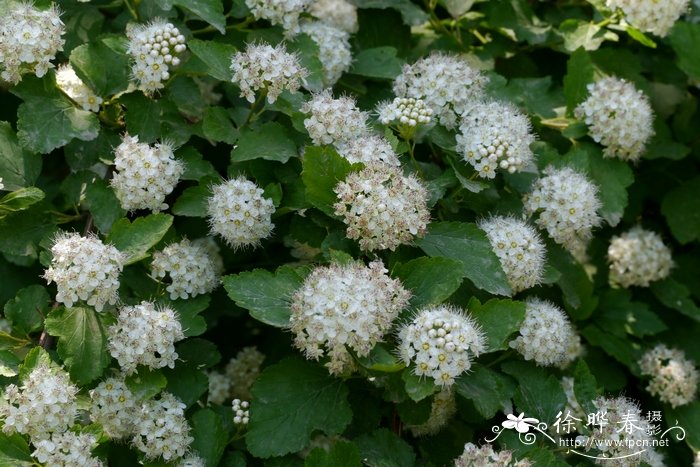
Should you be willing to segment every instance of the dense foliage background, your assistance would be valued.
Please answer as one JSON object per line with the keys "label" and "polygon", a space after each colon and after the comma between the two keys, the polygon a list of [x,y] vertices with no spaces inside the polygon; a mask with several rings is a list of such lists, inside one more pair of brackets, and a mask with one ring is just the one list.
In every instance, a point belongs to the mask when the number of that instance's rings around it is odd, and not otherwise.
{"label": "dense foliage background", "polygon": [[[282,28],[253,18],[243,0],[96,0],[89,3],[58,1],[66,28],[65,45],[53,63],[70,62],[79,77],[105,100],[98,114],[81,109],[57,88],[53,69],[41,79],[26,73],[19,84],[2,83],[0,90],[0,174],[5,190],[0,201],[0,300],[11,329],[0,334],[0,387],[21,381],[45,352],[69,371],[87,405],[87,393],[118,366],[107,351],[106,327],[114,322],[114,305],[99,313],[82,303],[68,309],[53,301],[57,290],[41,277],[51,261],[50,247],[57,231],[93,232],[128,255],[118,292],[123,305],[154,298],[175,308],[187,337],[176,345],[179,358],[174,368],[140,372],[127,382],[144,395],[166,390],[184,401],[194,440],[191,447],[208,465],[447,465],[462,453],[465,442],[482,443],[511,411],[552,423],[567,401],[560,378],[574,376],[577,399],[586,405],[597,395],[626,395],[640,402],[643,411],[661,410],[666,424],[684,426],[688,437],[660,450],[668,465],[689,465],[700,446],[700,402],[671,408],[647,393],[636,361],[659,341],[683,350],[690,359],[700,363],[700,286],[700,208],[699,146],[700,4],[696,1],[665,39],[642,33],[625,23],[600,0],[511,0],[465,1],[356,0],[359,28],[351,37],[353,65],[332,88],[335,95],[354,95],[360,108],[371,112],[380,101],[393,98],[392,81],[403,67],[434,50],[470,55],[489,79],[487,95],[516,105],[528,114],[538,139],[532,146],[539,170],[550,164],[579,168],[599,187],[603,225],[595,231],[585,264],[548,239],[545,283],[513,296],[495,255],[475,222],[492,214],[521,214],[523,197],[539,174],[533,171],[480,180],[455,152],[455,132],[436,124],[418,138],[412,163],[408,145],[379,123],[375,128],[392,142],[407,172],[414,172],[427,183],[432,221],[424,238],[393,250],[365,253],[345,237],[345,226],[333,213],[334,185],[355,169],[329,146],[313,146],[303,123],[302,104],[323,87],[319,48],[305,33],[286,40],[287,49],[298,52],[310,74],[304,92],[286,92],[272,105],[259,106],[251,119],[251,107],[231,80],[231,54],[258,40],[276,44],[285,40]],[[291,344],[289,299],[314,265],[377,258],[414,294],[403,320],[418,306],[447,302],[468,309],[482,326],[490,347],[455,384],[457,413],[436,435],[415,437],[405,427],[426,422],[438,386],[414,375],[394,356],[395,336],[391,334],[345,378],[330,376],[323,364],[306,360]],[[275,203],[274,233],[257,248],[232,249],[219,241],[225,269],[222,288],[185,300],[170,300],[162,285],[149,277],[152,253],[183,237],[194,239],[209,235],[205,205],[211,184],[242,174],[255,181]],[[627,79],[650,98],[655,114],[653,139],[637,164],[604,157],[572,110],[587,97],[586,86],[606,74]],[[186,168],[163,213],[124,212],[109,184],[115,149],[125,131],[147,143],[170,141]],[[564,308],[583,339],[585,354],[566,369],[535,366],[507,347],[524,319],[526,296],[544,297]],[[128,23],[145,23],[156,17],[167,18],[186,36],[187,49],[162,90],[149,96],[131,86],[125,32]],[[675,266],[670,277],[646,288],[614,289],[608,283],[607,247],[612,237],[640,224],[659,233],[672,250]],[[254,346],[265,355],[263,370],[253,387],[248,427],[234,426],[231,406],[208,403],[208,371],[218,370],[246,346]],[[504,434],[497,443],[542,465],[585,465],[588,461],[540,440],[530,447]],[[0,465],[32,465],[28,438],[0,433]],[[143,458],[135,448],[101,437],[96,453],[111,465],[134,465]],[[312,438],[330,449],[307,450]]]}

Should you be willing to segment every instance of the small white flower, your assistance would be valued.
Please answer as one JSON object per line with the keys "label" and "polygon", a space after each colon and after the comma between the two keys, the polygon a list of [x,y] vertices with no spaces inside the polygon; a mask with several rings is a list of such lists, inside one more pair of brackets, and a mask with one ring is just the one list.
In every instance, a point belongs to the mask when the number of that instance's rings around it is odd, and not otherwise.
{"label": "small white flower", "polygon": [[352,55],[349,40],[349,34],[345,31],[334,26],[320,21],[304,22],[301,27],[301,31],[309,36],[318,46],[320,52],[318,58],[320,59],[323,69],[323,82],[325,86],[330,87],[336,84],[344,72],[349,71],[352,61]]}
{"label": "small white flower", "polygon": [[265,43],[259,44],[248,44],[244,52],[238,52],[233,55],[231,62],[231,69],[233,73],[233,82],[237,84],[241,90],[241,94],[252,104],[255,100],[255,92],[262,90],[266,91],[268,103],[273,104],[284,90],[297,91],[308,74],[307,70],[301,66],[298,55],[288,53],[285,46],[281,44],[273,47]]}
{"label": "small white flower", "polygon": [[636,89],[632,83],[615,77],[607,77],[587,86],[589,97],[575,109],[575,116],[586,123],[589,127],[589,132],[592,138],[604,146],[604,156],[609,157],[615,157],[624,160],[637,161],[644,152],[648,142],[654,134],[653,125],[653,112],[648,97],[642,92]]}
{"label": "small white flower", "polygon": [[299,32],[299,18],[301,14],[307,11],[313,0],[245,0],[246,5],[256,19],[263,19],[267,20],[273,25],[280,25],[284,29],[287,36],[292,36]]}
{"label": "small white flower", "polygon": [[48,466],[57,467],[71,467],[75,466],[86,467],[101,467],[104,465],[101,460],[91,455],[91,451],[97,446],[97,440],[94,435],[87,433],[81,433],[79,434],[69,431],[61,433],[52,433],[49,438],[33,442],[35,449],[32,454],[39,462]]}
{"label": "small white flower", "polygon": [[132,58],[132,77],[137,82],[138,88],[146,93],[151,94],[164,87],[163,82],[170,78],[170,66],[174,67],[180,64],[179,55],[186,50],[185,38],[174,25],[161,18],[156,18],[145,25],[139,24],[127,26],[126,34],[129,42],[127,51]]}
{"label": "small white flower", "polygon": [[352,358],[346,348],[351,349],[360,356],[366,356],[391,328],[393,321],[407,303],[410,296],[398,279],[390,279],[381,261],[375,261],[368,266],[360,263],[351,263],[343,266],[336,264],[315,268],[292,297],[290,327],[295,336],[294,345],[305,353],[307,358],[315,360],[327,354],[331,359],[327,366],[332,374],[340,374],[352,364]]}
{"label": "small white flower", "polygon": [[211,232],[221,236],[229,246],[235,249],[247,246],[257,246],[261,240],[270,236],[274,227],[271,218],[275,210],[273,202],[264,196],[264,191],[253,182],[240,176],[212,187],[212,194],[207,203],[207,211]]}
{"label": "small white flower", "polygon": [[304,121],[304,125],[313,142],[318,145],[331,144],[338,146],[345,144],[352,140],[367,134],[367,114],[356,107],[355,101],[352,97],[344,96],[337,99],[332,98],[331,90],[327,89],[320,93],[314,94],[310,100],[301,107],[301,112],[309,115]]}
{"label": "small white flower", "polygon": [[104,244],[95,236],[82,237],[79,233],[63,233],[57,235],[51,248],[52,256],[51,266],[46,270],[44,277],[48,283],[55,282],[58,290],[55,300],[71,308],[77,301],[83,301],[94,307],[96,311],[102,311],[106,303],[115,304],[118,297],[118,291],[120,284],[119,277],[123,267],[124,258],[122,253],[113,246]]}
{"label": "small white flower", "polygon": [[685,13],[689,10],[689,0],[606,0],[606,6],[611,9],[620,9],[624,14],[626,20],[633,26],[642,31],[652,33],[662,37],[666,36],[677,20]]}
{"label": "small white flower", "polygon": [[133,445],[142,452],[148,460],[161,457],[167,462],[173,461],[182,457],[186,454],[193,439],[190,435],[190,427],[184,415],[185,404],[172,394],[163,391],[158,400],[150,400],[143,402],[140,411],[134,414],[136,432],[132,440]]}
{"label": "small white flower", "polygon": [[649,287],[649,283],[667,278],[673,266],[671,251],[663,242],[659,234],[645,229],[640,226],[636,226],[619,236],[614,236],[608,248],[608,260],[610,264],[610,282],[626,288],[633,286]]}
{"label": "small white flower", "polygon": [[93,389],[89,391],[92,404],[89,412],[90,420],[101,425],[105,434],[113,439],[122,439],[131,435],[134,430],[134,414],[138,409],[139,405],[136,398],[126,385],[122,376],[118,377],[110,377],[101,382]]}
{"label": "small white flower", "polygon": [[428,195],[427,190],[418,178],[412,175],[405,176],[399,168],[381,163],[370,163],[362,171],[350,173],[344,181],[339,183],[334,189],[339,201],[334,206],[336,215],[342,216],[347,227],[346,234],[349,239],[358,239],[361,248],[368,251],[386,249],[394,250],[401,244],[410,243],[416,236],[420,237],[425,234],[430,215],[427,206]]}
{"label": "small white flower", "polygon": [[249,420],[249,402],[244,400],[234,399],[232,402],[232,410],[234,414],[233,420],[234,424],[244,426],[248,424]]}
{"label": "small white flower", "polygon": [[126,211],[134,211],[140,209],[148,209],[155,212],[167,209],[168,205],[163,200],[173,191],[184,171],[184,165],[175,158],[172,147],[166,143],[160,143],[153,146],[143,143],[139,143],[138,136],[123,135],[122,143],[115,150],[115,174],[110,182],[121,205]]}
{"label": "small white flower", "polygon": [[345,0],[316,0],[311,3],[309,11],[314,17],[323,22],[349,33],[357,32],[358,27],[357,7],[351,3]]}
{"label": "small white flower", "polygon": [[402,326],[398,335],[400,356],[406,365],[415,364],[414,373],[419,376],[426,376],[432,378],[436,384],[446,387],[454,384],[455,378],[471,368],[473,358],[478,356],[486,350],[486,340],[479,326],[472,317],[458,308],[447,305],[441,305],[420,309],[411,321]]}
{"label": "small white flower", "polygon": [[492,444],[485,444],[479,447],[470,442],[464,445],[464,452],[459,458],[455,459],[455,467],[530,467],[535,464],[525,458],[518,461],[513,458],[513,452],[506,450],[494,451]]}
{"label": "small white flower", "polygon": [[646,389],[654,396],[658,396],[661,401],[669,404],[674,408],[691,402],[696,398],[699,376],[695,364],[687,358],[682,350],[667,347],[663,344],[659,344],[644,354],[639,362],[642,375],[652,376]]}
{"label": "small white flower", "polygon": [[215,261],[206,249],[199,245],[186,239],[179,242],[170,244],[164,250],[153,253],[152,270],[151,276],[155,278],[170,278],[170,284],[165,288],[173,300],[180,298],[184,299],[211,292],[220,284]]}
{"label": "small white flower", "polygon": [[100,106],[103,100],[79,78],[70,64],[59,65],[56,75],[56,81],[59,88],[86,111],[99,112]]}
{"label": "small white flower", "polygon": [[351,163],[361,163],[368,164],[374,162],[379,162],[394,166],[400,166],[400,162],[391,145],[387,139],[377,134],[366,133],[366,134],[337,144],[336,148],[339,154]]}
{"label": "small white flower", "polygon": [[205,467],[206,465],[205,461],[201,457],[194,453],[190,453],[185,457],[178,462],[177,467]]}

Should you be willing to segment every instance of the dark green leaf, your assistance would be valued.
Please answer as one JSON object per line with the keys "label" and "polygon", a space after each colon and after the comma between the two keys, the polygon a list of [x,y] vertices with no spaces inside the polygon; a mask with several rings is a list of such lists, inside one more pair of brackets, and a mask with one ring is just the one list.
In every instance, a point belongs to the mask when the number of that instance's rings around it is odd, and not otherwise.
{"label": "dark green leaf", "polygon": [[116,52],[101,41],[81,45],[72,50],[70,57],[70,62],[77,75],[99,96],[105,98],[126,90],[129,83],[129,61],[127,56]]}
{"label": "dark green leaf", "polygon": [[566,98],[567,110],[570,116],[576,106],[585,100],[588,94],[587,85],[593,82],[594,78],[594,66],[590,56],[585,50],[578,48],[570,57],[567,63],[567,73],[564,78],[564,91]]}
{"label": "dark green leaf", "polygon": [[209,307],[210,299],[210,295],[200,295],[186,300],[180,299],[165,303],[169,305],[176,311],[184,333],[186,337],[202,335],[207,329],[207,325],[205,319],[198,315]]}
{"label": "dark green leaf", "polygon": [[486,352],[493,352],[499,350],[503,350],[508,348],[509,337],[514,333],[518,331],[525,317],[525,303],[516,301],[508,300],[492,299],[481,305],[477,299],[473,298],[469,303],[468,308],[469,312],[476,320],[479,324],[487,339]]}
{"label": "dark green leaf", "polygon": [[123,218],[114,223],[113,227],[106,240],[124,253],[126,257],[124,264],[126,265],[134,263],[148,257],[148,250],[158,243],[163,237],[172,224],[173,220],[172,216],[168,214],[158,213],[135,219],[133,223],[127,219]]}
{"label": "dark green leaf", "polygon": [[352,170],[352,165],[333,149],[327,146],[322,147],[308,146],[305,151],[302,161],[303,168],[302,177],[306,190],[306,199],[314,206],[330,216],[334,216],[334,205],[337,199],[334,189],[337,184],[345,179]]}
{"label": "dark green leaf", "polygon": [[108,233],[111,229],[115,221],[124,215],[124,211],[121,207],[120,203],[113,190],[103,179],[97,179],[87,186],[85,197],[86,204],[90,212],[93,217],[94,223],[102,233]]}
{"label": "dark green leaf", "polygon": [[194,439],[191,446],[196,453],[204,460],[207,467],[213,467],[218,465],[221,458],[228,443],[228,435],[221,420],[220,416],[211,410],[206,408],[198,411],[192,417],[192,435]]}
{"label": "dark green leaf", "polygon": [[297,148],[288,131],[285,127],[276,122],[269,122],[262,125],[259,129],[253,130],[246,130],[242,132],[238,140],[237,146],[231,151],[231,161],[238,162],[261,158],[262,159],[278,161],[284,163],[288,161],[291,157],[297,156]]}
{"label": "dark green leaf", "polygon": [[439,391],[441,387],[435,386],[433,378],[416,376],[411,368],[406,368],[402,374],[402,378],[405,383],[405,388],[406,392],[411,399],[417,402],[426,398]]}
{"label": "dark green leaf", "polygon": [[157,0],[160,7],[166,10],[170,10],[174,6],[178,6],[192,13],[217,29],[221,34],[225,34],[225,28],[226,20],[225,20],[223,4],[222,0]]}
{"label": "dark green leaf", "polygon": [[396,56],[397,50],[393,47],[384,46],[363,50],[354,57],[353,64],[350,72],[354,74],[366,77],[392,80],[401,73],[403,62]]}
{"label": "dark green leaf", "polygon": [[364,434],[356,439],[355,441],[359,448],[364,464],[370,467],[412,467],[415,463],[415,454],[410,445],[386,428],[381,428],[369,433]]}
{"label": "dark green leaf", "polygon": [[30,454],[30,450],[28,444],[20,434],[8,435],[0,432],[0,466],[5,467],[30,467],[36,465]]}
{"label": "dark green leaf", "polygon": [[128,94],[120,97],[120,102],[126,106],[125,122],[128,132],[133,135],[138,135],[140,143],[150,143],[166,140],[177,146],[188,141],[192,130],[187,124],[174,103],[166,98],[150,99],[140,92]]}
{"label": "dark green leaf", "polygon": [[127,386],[137,399],[142,400],[150,399],[159,393],[166,387],[167,381],[161,370],[152,370],[146,367],[141,366],[136,373],[124,378]]}
{"label": "dark green leaf", "polygon": [[41,329],[44,317],[48,315],[49,307],[51,300],[45,287],[38,285],[32,285],[18,291],[16,296],[5,304],[4,311],[4,315],[12,324],[13,328],[17,329],[26,334],[32,333]]}
{"label": "dark green leaf", "polygon": [[197,39],[192,39],[187,42],[187,46],[192,52],[196,56],[206,64],[209,68],[209,75],[221,81],[228,82],[232,80],[232,73],[230,69],[232,56],[236,52],[236,48],[231,45],[213,41],[204,41]]}
{"label": "dark green leaf", "polygon": [[176,349],[179,359],[185,363],[194,365],[198,368],[210,368],[216,365],[221,360],[221,356],[215,344],[207,340],[199,338],[191,338],[183,341],[177,344]]}
{"label": "dark green leaf", "polygon": [[24,210],[44,199],[45,195],[43,191],[34,187],[29,187],[25,188],[21,188],[6,195],[0,199],[0,218],[10,213]]}
{"label": "dark green leaf", "polygon": [[387,348],[384,344],[380,343],[373,348],[367,356],[358,358],[358,362],[364,367],[371,370],[387,373],[397,372],[402,370],[406,367],[401,361],[397,359],[393,352]]}
{"label": "dark green leaf", "polygon": [[455,260],[439,257],[421,257],[398,266],[393,271],[393,275],[401,279],[403,286],[412,292],[410,305],[417,308],[425,305],[441,303],[453,294],[460,286],[464,277],[464,273],[461,263]]}
{"label": "dark green leaf", "polygon": [[354,444],[348,441],[338,440],[333,444],[328,452],[322,448],[317,448],[312,451],[305,460],[304,467],[359,467],[363,465],[358,447]]}
{"label": "dark green leaf", "polygon": [[678,21],[670,32],[669,39],[672,47],[676,53],[675,56],[679,67],[690,77],[695,80],[700,80],[700,25],[682,21]]}
{"label": "dark green leaf", "polygon": [[233,125],[228,113],[225,108],[216,106],[214,107],[208,107],[205,112],[202,127],[205,136],[209,139],[215,142],[224,142],[228,144],[234,144],[238,138],[238,131]]}
{"label": "dark green leaf", "polygon": [[553,375],[529,362],[512,361],[502,364],[503,371],[516,378],[519,384],[514,399],[518,412],[523,412],[528,416],[549,423],[554,420],[558,412],[564,408],[567,400],[559,380]]}
{"label": "dark green leaf", "polygon": [[595,377],[591,373],[585,361],[579,359],[576,365],[573,376],[574,378],[574,393],[577,400],[586,413],[595,413],[596,411],[595,407],[592,402],[597,396],[597,385]]}
{"label": "dark green leaf", "polygon": [[42,164],[41,156],[32,153],[21,147],[17,138],[10,124],[6,122],[0,122],[0,179],[1,177],[6,190],[14,190],[34,184],[41,170]]}
{"label": "dark green leaf", "polygon": [[207,205],[208,199],[211,195],[211,192],[208,187],[200,185],[186,188],[174,204],[172,210],[173,214],[180,216],[195,217],[207,217]]}
{"label": "dark green leaf", "polygon": [[461,396],[472,401],[476,409],[484,418],[488,419],[494,417],[498,411],[505,411],[510,404],[510,400],[516,392],[516,384],[509,378],[482,365],[475,364],[468,373],[462,375],[455,381],[455,391]]}
{"label": "dark green leaf", "polygon": [[691,318],[696,321],[700,321],[700,309],[695,303],[691,297],[690,290],[684,285],[672,278],[668,278],[662,281],[652,283],[651,289],[656,298],[667,307],[674,309]]}
{"label": "dark green leaf", "polygon": [[697,177],[685,182],[665,195],[661,206],[661,210],[667,221],[673,235],[681,244],[685,244],[693,240],[700,238],[700,177]]}
{"label": "dark green leaf", "polygon": [[189,407],[196,403],[209,389],[209,384],[207,375],[193,365],[178,363],[174,369],[164,368],[163,373],[168,382],[166,390],[176,396],[185,404]]}

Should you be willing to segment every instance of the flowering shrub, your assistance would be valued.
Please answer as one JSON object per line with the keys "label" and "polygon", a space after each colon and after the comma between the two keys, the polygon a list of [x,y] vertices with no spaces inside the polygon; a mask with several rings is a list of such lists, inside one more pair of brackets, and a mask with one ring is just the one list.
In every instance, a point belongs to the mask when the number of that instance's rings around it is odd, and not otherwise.
{"label": "flowering shrub", "polygon": [[700,1],[669,0],[5,0],[0,7],[0,465],[91,466],[429,466],[700,465],[700,403],[697,399],[700,356],[700,174]]}

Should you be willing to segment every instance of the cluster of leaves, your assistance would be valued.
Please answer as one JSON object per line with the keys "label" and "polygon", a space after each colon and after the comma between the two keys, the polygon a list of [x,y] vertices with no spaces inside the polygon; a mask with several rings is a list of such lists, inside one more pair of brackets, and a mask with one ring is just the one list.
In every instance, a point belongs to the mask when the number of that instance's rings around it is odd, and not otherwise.
{"label": "cluster of leaves", "polygon": [[[333,212],[333,186],[354,168],[330,148],[311,145],[299,108],[308,95],[285,93],[251,120],[250,107],[231,80],[231,55],[254,41],[282,42],[283,30],[252,19],[243,0],[62,2],[66,46],[55,62],[70,62],[80,78],[106,100],[98,115],[80,109],[57,88],[53,71],[41,79],[31,76],[0,90],[0,176],[8,192],[0,201],[0,303],[13,330],[0,334],[0,387],[19,380],[25,357],[42,344],[85,392],[96,385],[115,363],[107,351],[105,329],[114,318],[86,307],[65,308],[52,303],[55,291],[40,278],[50,261],[50,245],[57,230],[93,231],[127,255],[120,293],[121,303],[169,299],[148,274],[149,254],[182,237],[199,238],[208,234],[204,205],[211,183],[242,173],[257,182],[276,205],[274,236],[257,248],[234,252],[222,245],[226,274],[223,288],[193,299],[172,301],[188,338],[178,344],[179,360],[175,368],[141,374],[129,383],[144,394],[165,388],[186,402],[196,450],[208,465],[445,465],[461,453],[465,442],[480,442],[510,409],[551,422],[567,401],[559,382],[564,373],[574,377],[577,396],[586,407],[595,395],[624,393],[642,402],[643,410],[662,410],[668,423],[680,422],[688,437],[663,451],[669,465],[689,465],[693,451],[700,450],[700,401],[672,410],[645,393],[636,362],[643,351],[662,341],[682,349],[700,363],[696,337],[700,332],[700,254],[699,99],[700,65],[700,12],[695,6],[665,39],[651,38],[631,27],[608,24],[603,1],[479,0],[463,12],[451,1],[357,0],[359,31],[352,36],[353,66],[335,86],[335,92],[354,94],[363,110],[392,97],[391,82],[403,66],[434,50],[473,54],[488,72],[490,96],[516,104],[528,113],[540,140],[533,145],[540,170],[548,164],[574,166],[599,185],[605,226],[597,231],[589,249],[590,261],[583,266],[557,245],[548,242],[546,284],[514,296],[486,237],[474,222],[490,214],[521,213],[521,198],[538,174],[528,173],[501,176],[487,183],[474,181],[469,167],[455,160],[455,135],[437,126],[415,146],[417,166],[408,162],[407,146],[393,139],[407,170],[419,170],[429,188],[432,220],[425,238],[378,256],[412,293],[410,309],[446,301],[468,309],[486,332],[490,349],[456,384],[458,414],[436,437],[414,438],[401,427],[426,422],[437,386],[414,376],[393,354],[389,344],[379,344],[367,358],[358,359],[359,373],[349,379],[332,378],[321,364],[307,361],[290,345],[289,298],[309,272],[309,264],[300,264],[294,248],[313,252],[313,263],[364,257]],[[605,73],[627,78],[650,97],[655,113],[655,136],[637,166],[604,157],[571,112],[586,97],[586,85]],[[106,179],[120,135],[127,131],[144,142],[171,141],[187,170],[169,199],[169,213],[125,213]],[[525,295],[543,296],[564,307],[583,338],[586,354],[567,370],[542,369],[510,352],[507,345],[523,321]],[[127,23],[164,16],[187,36],[188,53],[160,93],[151,97],[130,88],[124,31]],[[611,237],[642,221],[672,244],[676,266],[671,277],[645,289],[624,290],[609,288],[605,253]],[[250,424],[244,437],[236,436],[230,408],[207,403],[207,371],[251,344],[267,355],[266,366],[254,385]],[[322,72],[317,46],[304,34],[286,42],[310,71],[309,87],[320,89]],[[28,445],[19,437],[0,434],[0,465],[32,465]],[[546,465],[567,465],[567,458],[544,445],[527,446],[506,438],[507,447]],[[114,465],[135,465],[137,452],[106,442],[99,451]],[[304,459],[298,455],[317,434],[341,436],[328,451],[316,448]]]}

